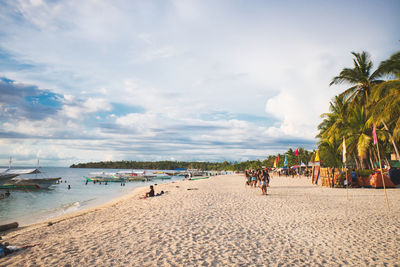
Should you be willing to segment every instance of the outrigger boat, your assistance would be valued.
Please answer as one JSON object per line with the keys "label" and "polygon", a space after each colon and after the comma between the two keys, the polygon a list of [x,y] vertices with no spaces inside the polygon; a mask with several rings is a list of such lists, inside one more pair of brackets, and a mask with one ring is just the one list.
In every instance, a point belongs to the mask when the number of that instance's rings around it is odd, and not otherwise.
{"label": "outrigger boat", "polygon": [[84,176],[84,177],[87,181],[100,182],[126,182],[126,180],[125,178],[117,177],[100,177],[102,176],[88,177]]}
{"label": "outrigger boat", "polygon": [[126,178],[121,176],[116,173],[95,172],[92,172],[90,177],[84,176],[84,177],[87,181],[96,182],[126,182],[127,179]]}
{"label": "outrigger boat", "polygon": [[37,169],[15,169],[8,168],[4,169],[0,169],[0,185],[2,185],[6,183],[13,178],[23,174],[28,174],[37,173],[41,172]]}
{"label": "outrigger boat", "polygon": [[196,176],[189,179],[190,180],[196,180],[207,179],[211,176]]}
{"label": "outrigger boat", "polygon": [[139,181],[147,181],[159,179],[163,180],[167,179],[171,179],[173,177],[170,175],[166,175],[164,172],[146,173],[146,171],[135,172],[133,171],[120,171],[113,173],[100,172],[96,172],[90,173],[90,177],[84,176],[84,177],[87,181],[104,182],[116,182]]}
{"label": "outrigger boat", "polygon": [[[57,183],[57,181],[61,179],[61,177],[53,178],[38,178],[37,175],[39,172],[40,174],[39,168],[31,169],[11,169],[11,159],[10,157],[9,168],[5,169],[0,169],[0,189],[47,189],[52,185]],[[34,178],[15,178],[20,175],[24,175],[25,174],[37,174]],[[39,160],[37,165],[39,166]]]}
{"label": "outrigger boat", "polygon": [[47,189],[52,185],[56,184],[61,178],[62,177],[59,177],[55,178],[36,178],[28,179],[18,178],[14,178],[10,180],[6,183],[0,186],[0,189]]}
{"label": "outrigger boat", "polygon": [[172,176],[164,172],[158,172],[146,173],[146,171],[137,172],[129,171],[120,171],[116,173],[116,174],[121,177],[127,178],[127,180],[132,181],[149,181],[155,179],[162,179],[162,180],[166,179],[170,179],[173,177]]}

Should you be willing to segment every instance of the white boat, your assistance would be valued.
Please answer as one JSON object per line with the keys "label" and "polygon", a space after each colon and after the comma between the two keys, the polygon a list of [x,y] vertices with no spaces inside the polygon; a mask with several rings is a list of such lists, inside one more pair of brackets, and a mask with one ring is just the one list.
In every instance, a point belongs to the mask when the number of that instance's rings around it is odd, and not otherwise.
{"label": "white boat", "polygon": [[4,169],[0,169],[0,186],[6,183],[11,180],[11,179],[20,175],[27,174],[39,173],[41,172],[37,169],[20,169],[2,168]]}
{"label": "white boat", "polygon": [[21,178],[17,177],[19,178],[14,178],[12,179],[0,186],[0,188],[5,189],[27,189],[25,188],[34,189],[47,189],[52,185],[56,184],[61,178],[62,177],[52,178]]}
{"label": "white boat", "polygon": [[[41,173],[38,168],[32,169],[11,169],[11,158],[10,156],[9,168],[5,169],[0,169],[0,189],[23,189],[27,188],[34,189],[47,189],[52,185],[57,183],[62,177],[52,178],[38,178],[37,175],[39,173]],[[20,175],[24,175],[25,174],[36,174],[35,177],[33,178],[28,177],[24,178],[16,177]],[[39,159],[38,161],[38,167],[39,165]]]}

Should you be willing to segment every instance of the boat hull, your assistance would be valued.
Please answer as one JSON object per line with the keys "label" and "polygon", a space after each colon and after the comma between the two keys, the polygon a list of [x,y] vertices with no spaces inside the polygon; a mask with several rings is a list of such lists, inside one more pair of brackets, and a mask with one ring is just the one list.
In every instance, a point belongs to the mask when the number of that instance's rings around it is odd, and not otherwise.
{"label": "boat hull", "polygon": [[96,182],[126,182],[126,179],[124,178],[120,178],[104,177],[84,177],[87,181]]}
{"label": "boat hull", "polygon": [[208,176],[203,176],[199,177],[193,177],[189,179],[191,180],[196,180],[207,179],[210,177]]}
{"label": "boat hull", "polygon": [[47,189],[52,185],[56,184],[57,181],[61,179],[61,177],[56,177],[58,178],[49,178],[37,179],[39,178],[27,179],[18,178],[16,179],[10,180],[6,183],[0,186],[0,189]]}

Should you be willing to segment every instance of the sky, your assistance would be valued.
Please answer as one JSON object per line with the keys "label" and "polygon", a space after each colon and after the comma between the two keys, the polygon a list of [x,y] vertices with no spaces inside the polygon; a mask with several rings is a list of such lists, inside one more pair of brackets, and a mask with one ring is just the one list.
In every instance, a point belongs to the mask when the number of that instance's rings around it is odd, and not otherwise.
{"label": "sky", "polygon": [[359,0],[331,1],[185,0],[120,0],[112,1],[90,0],[0,0],[0,165],[8,165],[9,157],[13,157],[13,166],[34,165],[39,158],[42,166],[66,166],[80,162],[128,160],[148,161],[165,160],[192,161],[241,161],[259,159],[299,147],[311,150],[316,148],[316,136],[321,114],[328,111],[330,99],[349,86],[329,86],[330,80],[346,67],[352,67],[352,52],[368,51],[376,66],[400,49],[400,1],[363,1]]}

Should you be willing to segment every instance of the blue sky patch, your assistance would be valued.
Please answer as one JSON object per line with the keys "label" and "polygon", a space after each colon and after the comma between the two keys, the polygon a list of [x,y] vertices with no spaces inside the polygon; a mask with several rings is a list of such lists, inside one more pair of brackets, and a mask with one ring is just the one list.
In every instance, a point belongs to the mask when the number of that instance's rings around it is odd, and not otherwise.
{"label": "blue sky patch", "polygon": [[11,53],[9,53],[5,50],[0,47],[0,71],[21,70],[32,68],[34,67],[33,65],[25,63],[22,63],[17,60],[13,57]]}
{"label": "blue sky patch", "polygon": [[40,95],[34,96],[26,96],[25,98],[28,103],[33,106],[35,106],[39,105],[48,107],[59,108],[61,107],[61,102],[62,96],[48,91],[44,91],[39,94]]}
{"label": "blue sky patch", "polygon": [[10,84],[14,82],[14,81],[5,77],[0,77],[0,80],[4,82],[5,83],[6,83]]}

